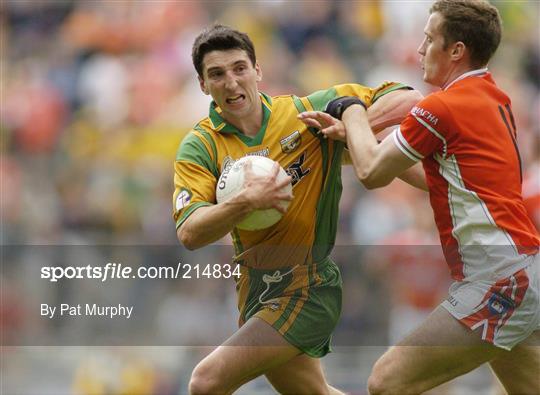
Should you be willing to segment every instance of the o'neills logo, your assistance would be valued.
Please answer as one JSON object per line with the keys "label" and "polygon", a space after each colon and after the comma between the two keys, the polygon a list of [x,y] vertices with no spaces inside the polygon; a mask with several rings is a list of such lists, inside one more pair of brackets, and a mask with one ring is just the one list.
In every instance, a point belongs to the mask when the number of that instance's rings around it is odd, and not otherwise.
{"label": "o'neills logo", "polygon": [[438,117],[437,117],[428,111],[419,107],[416,106],[411,110],[411,114],[418,116],[428,121],[430,124],[435,125],[438,123]]}
{"label": "o'neills logo", "polygon": [[221,169],[221,173],[222,173],[228,169],[234,162],[234,160],[229,156],[227,156],[223,159]]}
{"label": "o'neills logo", "polygon": [[179,193],[176,198],[175,203],[176,211],[179,211],[188,206],[191,200],[192,195],[191,191],[187,188],[184,187],[180,189]]}
{"label": "o'neills logo", "polygon": [[280,140],[280,142],[281,148],[284,153],[290,153],[294,151],[300,146],[301,142],[301,137],[300,132],[297,130],[293,132],[293,133],[286,137]]}
{"label": "o'neills logo", "polygon": [[247,153],[246,156],[258,156],[269,157],[269,148],[267,147],[263,149],[260,149],[262,150]]}
{"label": "o'neills logo", "polygon": [[[233,159],[231,156],[227,155],[223,160],[222,162],[221,169],[221,173],[228,171],[228,170],[237,160]],[[257,151],[247,153],[243,156],[258,156],[269,157],[270,153],[268,147],[265,148]]]}

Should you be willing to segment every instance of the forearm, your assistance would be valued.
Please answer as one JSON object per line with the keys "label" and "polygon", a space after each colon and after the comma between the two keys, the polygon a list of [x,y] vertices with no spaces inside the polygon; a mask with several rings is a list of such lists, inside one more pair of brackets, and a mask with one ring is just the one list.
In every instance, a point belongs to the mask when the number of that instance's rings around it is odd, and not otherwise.
{"label": "forearm", "polygon": [[[343,122],[347,130],[347,140],[350,154],[356,174],[360,182],[368,189],[372,189],[382,187],[387,185],[395,178],[401,175],[416,163],[402,153],[396,146],[391,136],[386,137],[379,145],[370,128],[365,111],[360,105],[353,105],[346,109],[342,117]],[[414,175],[410,174],[405,176],[413,185],[424,189],[424,182],[421,175],[417,171]]]}
{"label": "forearm", "polygon": [[202,207],[193,212],[180,227],[177,231],[178,238],[185,247],[191,250],[197,249],[203,247],[220,239],[232,231],[235,225],[239,222],[251,211],[250,207],[240,194],[220,204]]}
{"label": "forearm", "polygon": [[354,105],[347,109],[342,116],[343,123],[348,133],[346,133],[347,143],[357,178],[363,183],[368,178],[376,164],[376,151],[378,143],[372,131],[367,117],[362,115],[363,109],[358,105]]}
{"label": "forearm", "polygon": [[421,93],[415,90],[396,90],[398,91],[391,92],[383,96],[370,106],[367,111],[369,123],[374,133],[378,133],[388,127],[399,124],[409,112],[413,106],[420,101],[423,97]]}

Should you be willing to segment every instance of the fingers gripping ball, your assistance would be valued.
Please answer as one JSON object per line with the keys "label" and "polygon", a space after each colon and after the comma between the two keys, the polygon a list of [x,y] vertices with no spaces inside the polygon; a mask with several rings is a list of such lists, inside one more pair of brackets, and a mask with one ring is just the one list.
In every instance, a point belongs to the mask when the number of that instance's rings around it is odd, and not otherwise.
{"label": "fingers gripping ball", "polygon": [[[237,194],[242,190],[244,183],[244,166],[247,161],[251,161],[252,167],[252,172],[257,176],[270,176],[275,162],[269,158],[258,156],[246,156],[233,163],[223,171],[218,181],[216,188],[216,198],[218,203],[224,202]],[[254,210],[240,222],[235,227],[244,230],[256,230],[268,228],[278,222],[281,218],[282,214],[274,208],[263,210]],[[277,183],[288,177],[284,169],[281,166],[277,178]],[[282,190],[287,193],[292,193],[292,186],[290,182]],[[280,205],[285,209],[289,206],[290,201],[282,201]]]}

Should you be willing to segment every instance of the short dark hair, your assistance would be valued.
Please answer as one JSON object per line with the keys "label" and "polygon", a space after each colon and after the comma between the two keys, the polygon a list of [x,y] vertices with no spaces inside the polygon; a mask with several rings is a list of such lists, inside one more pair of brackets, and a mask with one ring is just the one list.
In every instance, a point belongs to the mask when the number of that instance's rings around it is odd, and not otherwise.
{"label": "short dark hair", "polygon": [[253,66],[255,66],[256,58],[254,46],[251,40],[247,34],[236,30],[224,25],[218,24],[214,24],[206,29],[198,35],[194,42],[192,49],[192,58],[194,66],[199,76],[203,77],[203,60],[205,55],[210,52],[216,50],[221,50],[240,49],[246,52]]}
{"label": "short dark hair", "polygon": [[445,42],[445,49],[449,45],[459,41],[463,42],[470,52],[471,66],[478,67],[485,66],[496,51],[501,41],[502,25],[500,15],[497,9],[487,1],[483,0],[438,0],[430,7],[430,14],[439,13],[443,16],[442,32]]}

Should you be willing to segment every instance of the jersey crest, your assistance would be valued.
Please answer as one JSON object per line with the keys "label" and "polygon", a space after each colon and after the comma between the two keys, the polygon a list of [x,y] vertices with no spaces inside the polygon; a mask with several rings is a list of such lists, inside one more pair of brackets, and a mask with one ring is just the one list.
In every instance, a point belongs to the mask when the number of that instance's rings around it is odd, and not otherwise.
{"label": "jersey crest", "polygon": [[280,144],[281,146],[282,152],[287,153],[291,153],[295,151],[301,144],[301,135],[298,129],[291,134],[284,138],[280,140]]}

